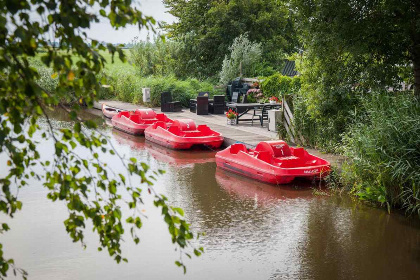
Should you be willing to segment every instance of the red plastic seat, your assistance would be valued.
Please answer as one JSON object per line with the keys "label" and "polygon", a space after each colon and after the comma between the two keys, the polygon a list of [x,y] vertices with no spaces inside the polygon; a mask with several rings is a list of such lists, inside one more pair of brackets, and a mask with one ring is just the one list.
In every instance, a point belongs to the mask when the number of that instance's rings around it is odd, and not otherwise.
{"label": "red plastic seat", "polygon": [[232,144],[230,147],[230,153],[232,154],[236,154],[240,151],[247,152],[247,149],[245,145],[243,144],[237,143],[239,144]]}
{"label": "red plastic seat", "polygon": [[174,120],[174,121],[173,125],[178,126],[179,126],[180,130],[183,131],[193,131],[197,130],[197,129],[196,125],[194,121],[190,119],[177,119],[179,120]]}
{"label": "red plastic seat", "polygon": [[130,112],[128,111],[125,111],[118,113],[119,118],[120,117],[125,116],[123,117],[129,118],[130,116]]}
{"label": "red plastic seat", "polygon": [[287,157],[292,155],[291,151],[289,147],[285,141],[263,141],[265,142],[260,142],[256,147],[255,151],[257,152],[266,151],[270,153],[273,157]]}
{"label": "red plastic seat", "polygon": [[304,148],[300,147],[301,148],[294,148],[293,151],[293,155],[297,157],[302,158],[305,156],[305,152]]}
{"label": "red plastic seat", "polygon": [[268,151],[261,151],[257,153],[257,158],[268,163],[272,163],[271,162],[273,158],[272,154]]}
{"label": "red plastic seat", "polygon": [[145,120],[148,119],[157,119],[157,114],[151,109],[137,109],[135,112],[135,114],[140,116],[140,118]]}

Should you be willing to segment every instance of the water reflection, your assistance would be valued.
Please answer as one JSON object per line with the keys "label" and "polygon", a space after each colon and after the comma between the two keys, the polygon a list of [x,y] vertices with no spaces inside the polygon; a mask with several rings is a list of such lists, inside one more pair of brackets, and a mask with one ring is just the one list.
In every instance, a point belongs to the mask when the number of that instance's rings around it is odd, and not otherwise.
{"label": "water reflection", "polygon": [[[14,257],[17,263],[28,270],[32,279],[231,279],[416,279],[420,272],[420,227],[418,219],[408,219],[397,213],[389,215],[384,211],[356,203],[347,197],[333,196],[314,196],[309,182],[296,181],[287,186],[273,186],[258,182],[217,169],[212,151],[177,152],[146,142],[143,137],[136,137],[104,127],[103,132],[110,137],[119,153],[126,157],[134,157],[150,165],[152,169],[162,168],[168,171],[154,184],[157,190],[166,194],[174,205],[182,207],[194,230],[207,233],[200,240],[200,245],[205,247],[206,253],[200,258],[187,261],[188,272],[186,276],[173,264],[179,253],[174,252],[166,226],[160,219],[160,212],[152,207],[145,207],[149,219],[145,219],[139,247],[134,245],[128,235],[123,250],[130,263],[117,265],[104,253],[96,252],[97,237],[91,233],[86,236],[87,249],[83,250],[79,244],[73,244],[66,234],[62,223],[68,214],[64,205],[46,200],[46,190],[39,186],[39,182],[29,182],[30,187],[21,190],[20,196],[24,203],[23,209],[10,224],[12,230],[1,237],[8,256]],[[52,155],[49,143],[41,143],[42,155],[47,157]],[[120,166],[110,158],[105,158],[116,172],[122,171]],[[59,127],[72,125],[60,117]],[[5,172],[0,169],[0,177]]]}
{"label": "water reflection", "polygon": [[219,168],[217,168],[215,175],[217,183],[227,192],[232,195],[236,195],[239,199],[250,199],[261,205],[267,205],[275,203],[279,200],[296,199],[308,199],[313,197],[311,187],[314,187],[310,182],[304,181],[296,181],[291,184],[279,186],[272,185],[260,182],[225,171]]}
{"label": "water reflection", "polygon": [[119,144],[128,146],[134,150],[145,150],[150,155],[158,161],[170,164],[176,166],[191,166],[198,163],[215,162],[215,157],[216,151],[209,150],[205,149],[195,149],[184,151],[172,150],[162,146],[146,141],[144,137],[141,137],[128,134],[115,129],[113,129],[112,134]]}
{"label": "water reflection", "polygon": [[331,279],[347,279],[359,276],[364,279],[414,279],[415,275],[420,276],[420,226],[417,219],[408,219],[398,214],[389,215],[381,209],[377,209],[354,202],[346,198],[334,197],[328,200],[310,202],[304,245],[301,249],[301,258],[304,264],[301,272],[304,278],[325,279],[326,274]]}

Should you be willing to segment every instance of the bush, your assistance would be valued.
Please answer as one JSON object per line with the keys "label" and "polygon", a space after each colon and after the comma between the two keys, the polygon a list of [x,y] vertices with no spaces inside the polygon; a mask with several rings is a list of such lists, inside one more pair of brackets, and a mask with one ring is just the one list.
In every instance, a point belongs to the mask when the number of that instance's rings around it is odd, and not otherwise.
{"label": "bush", "polygon": [[115,71],[107,72],[109,83],[112,86],[113,98],[127,102],[131,102],[139,104],[143,104],[142,97],[142,88],[151,88],[151,100],[150,104],[144,104],[153,107],[160,106],[160,94],[164,91],[170,91],[172,94],[173,100],[180,101],[184,107],[188,107],[190,98],[195,98],[200,91],[209,91],[211,96],[216,92],[210,82],[203,82],[196,79],[179,80],[173,76],[167,76],[163,77],[159,76],[140,77],[133,71],[127,71],[127,69],[118,69]]}
{"label": "bush", "polygon": [[344,137],[342,151],[348,160],[343,167],[343,179],[352,186],[355,193],[362,199],[388,205],[388,208],[394,205],[401,206],[411,213],[417,212],[420,216],[420,102],[414,96],[406,94],[397,94],[381,93],[365,97],[362,101],[361,115],[357,116],[357,120],[350,128]]}
{"label": "bush", "polygon": [[284,76],[279,73],[277,73],[264,79],[261,85],[262,89],[264,95],[268,97],[274,96],[279,97],[283,95],[290,94],[295,94],[299,91],[300,87],[300,79],[298,76],[292,77]]}

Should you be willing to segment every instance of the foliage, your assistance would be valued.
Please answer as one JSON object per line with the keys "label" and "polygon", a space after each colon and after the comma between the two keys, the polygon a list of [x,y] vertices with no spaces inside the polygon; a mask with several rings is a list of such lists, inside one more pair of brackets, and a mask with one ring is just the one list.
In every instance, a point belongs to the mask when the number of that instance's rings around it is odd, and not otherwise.
{"label": "foliage", "polygon": [[127,71],[127,69],[115,69],[115,70],[107,72],[109,83],[112,87],[111,91],[112,93],[111,97],[126,102],[132,102],[138,104],[143,104],[142,97],[142,88],[151,88],[151,100],[150,104],[144,104],[153,107],[160,106],[160,94],[164,91],[171,91],[173,99],[181,102],[183,106],[188,107],[189,105],[189,100],[196,97],[199,92],[205,91],[210,92],[211,97],[216,92],[212,84],[205,81],[202,82],[196,79],[191,78],[184,80],[179,80],[173,76],[155,76],[141,77],[136,74],[136,71]]}
{"label": "foliage", "polygon": [[369,93],[369,87],[357,83],[358,79],[353,73],[353,67],[345,62],[344,58],[327,56],[319,57],[312,55],[308,50],[308,54],[302,57],[297,64],[298,69],[301,74],[300,78],[301,88],[297,95],[294,98],[293,104],[294,108],[294,122],[296,127],[310,145],[326,151],[334,152],[341,141],[341,136],[353,121],[352,113],[359,104],[361,95]]}
{"label": "foliage", "polygon": [[397,205],[406,208],[408,212],[420,214],[420,116],[420,106],[418,100],[414,97],[406,94],[372,93],[371,96],[363,98],[362,107],[362,113],[356,113],[354,117],[357,121],[344,136],[342,149],[343,153],[349,161],[343,167],[343,178],[353,187],[354,191],[361,199],[372,201],[390,206]]}
{"label": "foliage", "polygon": [[300,77],[297,76],[293,77],[284,76],[279,73],[277,73],[264,79],[262,83],[261,82],[261,87],[265,96],[278,96],[278,97],[289,94],[295,94],[299,91],[300,87]]}
{"label": "foliage", "polygon": [[[100,250],[106,249],[116,262],[125,261],[121,251],[122,234],[128,226],[134,242],[139,243],[137,231],[142,225],[140,210],[127,217],[122,216],[118,203],[127,203],[129,208],[135,210],[142,204],[143,189],[149,190],[154,197],[155,205],[161,209],[164,220],[167,224],[173,243],[182,248],[188,247],[193,236],[181,210],[167,204],[167,198],[153,191],[153,180],[159,173],[133,158],[128,163],[122,159],[132,180],[121,174],[114,174],[101,160],[101,154],[116,154],[107,139],[95,130],[96,124],[89,120],[82,120],[77,114],[80,98],[90,107],[97,98],[101,85],[108,85],[105,79],[97,80],[105,67],[106,60],[99,51],[109,51],[113,62],[115,53],[125,62],[125,54],[121,49],[110,44],[105,45],[93,40],[89,42],[84,30],[90,27],[92,22],[108,21],[113,28],[120,28],[132,24],[153,29],[154,20],[132,6],[130,0],[60,2],[37,0],[25,1],[3,1],[0,10],[0,152],[8,157],[8,175],[0,179],[0,212],[12,217],[23,207],[16,192],[12,192],[11,188],[24,188],[31,177],[42,183],[49,191],[48,199],[66,204],[69,214],[65,227],[72,240],[84,244],[84,230],[87,222],[91,221],[100,241]],[[45,161],[41,159],[36,143],[32,137],[39,128],[37,121],[41,117],[45,118],[50,129],[42,135],[43,141],[53,141],[54,162]],[[72,128],[55,129],[49,121],[48,108],[58,106],[67,111],[74,124]],[[17,268],[12,260],[7,258],[0,243],[0,278],[6,277],[11,270],[21,272],[25,278],[27,273]],[[41,62],[45,69],[36,70],[30,63],[38,54],[41,58]],[[85,157],[92,156],[93,160],[81,157],[73,151],[77,148],[86,149]],[[62,105],[61,100],[71,100],[75,105],[70,109]],[[60,43],[54,48],[47,42],[53,38]],[[3,223],[0,233],[9,230],[8,224]],[[122,200],[122,190],[127,192],[128,200]],[[50,73],[46,68],[51,69],[52,80],[45,79]],[[41,167],[45,172],[37,173],[35,167]],[[99,14],[91,13],[98,8]]]}
{"label": "foliage", "polygon": [[160,36],[154,37],[154,42],[151,42],[149,36],[146,41],[134,41],[133,46],[130,50],[130,61],[135,67],[139,75],[143,77],[151,75],[159,76],[172,75],[176,74],[177,62],[175,59],[177,51],[179,47],[177,42],[166,40],[164,41]]}
{"label": "foliage", "polygon": [[230,81],[237,77],[242,73],[242,76],[247,76],[251,77],[256,75],[256,67],[261,60],[262,52],[261,43],[254,43],[249,40],[247,34],[239,36],[234,40],[232,45],[229,47],[229,51],[231,52],[229,57],[226,55],[223,61],[222,69],[219,75],[221,83],[226,84]]}
{"label": "foliage", "polygon": [[293,52],[298,44],[292,22],[287,1],[245,0],[217,1],[197,0],[165,0],[164,2],[171,14],[177,18],[173,24],[165,26],[170,37],[182,42],[182,49],[179,62],[184,73],[198,77],[213,77],[220,71],[223,59],[229,52],[229,48],[232,44],[233,39],[242,34],[248,33],[250,42],[262,43],[263,53],[263,60],[270,64],[263,68],[271,66],[278,70],[284,55]]}
{"label": "foliage", "polygon": [[[415,82],[418,96],[420,94],[420,27],[418,17],[420,10],[420,2],[415,0],[388,0],[384,1],[368,0],[344,1],[327,1],[317,0],[313,1],[299,0],[291,0],[296,19],[295,23],[301,35],[302,42],[308,57],[314,57],[318,59],[317,64],[329,74],[339,76],[341,71],[334,73],[334,69],[343,65],[349,70],[347,75],[341,77],[350,87],[356,83],[364,87],[382,89],[389,86],[396,88],[401,81]],[[411,74],[404,76],[407,68],[411,69]]]}

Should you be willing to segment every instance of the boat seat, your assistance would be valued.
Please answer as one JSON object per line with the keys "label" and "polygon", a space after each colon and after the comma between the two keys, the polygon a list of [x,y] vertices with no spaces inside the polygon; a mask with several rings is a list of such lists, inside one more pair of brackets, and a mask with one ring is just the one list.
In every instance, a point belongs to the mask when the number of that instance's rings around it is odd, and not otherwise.
{"label": "boat seat", "polygon": [[300,147],[301,148],[294,148],[293,151],[293,155],[297,157],[302,158],[305,156],[305,152],[304,148]]}
{"label": "boat seat", "polygon": [[171,120],[163,113],[158,113],[156,114],[156,118],[158,121],[162,121],[167,122]]}
{"label": "boat seat", "polygon": [[212,130],[206,125],[198,125],[197,129],[198,131],[207,132]]}
{"label": "boat seat", "polygon": [[260,152],[265,151],[269,152],[272,156],[278,158],[283,157],[287,157],[292,155],[291,151],[289,147],[285,141],[263,141],[258,144],[255,149],[256,152]]}
{"label": "boat seat", "polygon": [[243,144],[239,144],[240,143],[236,144],[232,144],[230,147],[230,153],[232,154],[236,154],[240,151],[242,151],[246,153],[247,151],[247,149],[245,145]]}
{"label": "boat seat", "polygon": [[258,152],[256,157],[258,158],[256,159],[259,159],[268,163],[271,163],[272,159],[272,154],[268,151],[261,151],[259,152]]}
{"label": "boat seat", "polygon": [[132,115],[129,117],[131,121],[132,121],[139,124],[143,122],[142,121],[139,115],[133,114],[135,115]]}
{"label": "boat seat", "polygon": [[139,115],[141,118],[142,119],[146,120],[147,119],[155,119],[157,118],[157,114],[151,109],[137,109],[135,112],[135,114]]}
{"label": "boat seat", "polygon": [[174,125],[178,125],[182,132],[183,131],[193,131],[197,130],[197,129],[196,125],[194,121],[190,119],[179,119],[174,121]]}
{"label": "boat seat", "polygon": [[118,116],[120,117],[125,116],[123,117],[129,118],[130,116],[130,112],[128,111],[123,111],[119,113]]}
{"label": "boat seat", "polygon": [[154,129],[158,129],[156,128],[161,127],[165,129],[166,128],[166,124],[163,122],[159,121],[154,123],[153,122],[152,128]]}

